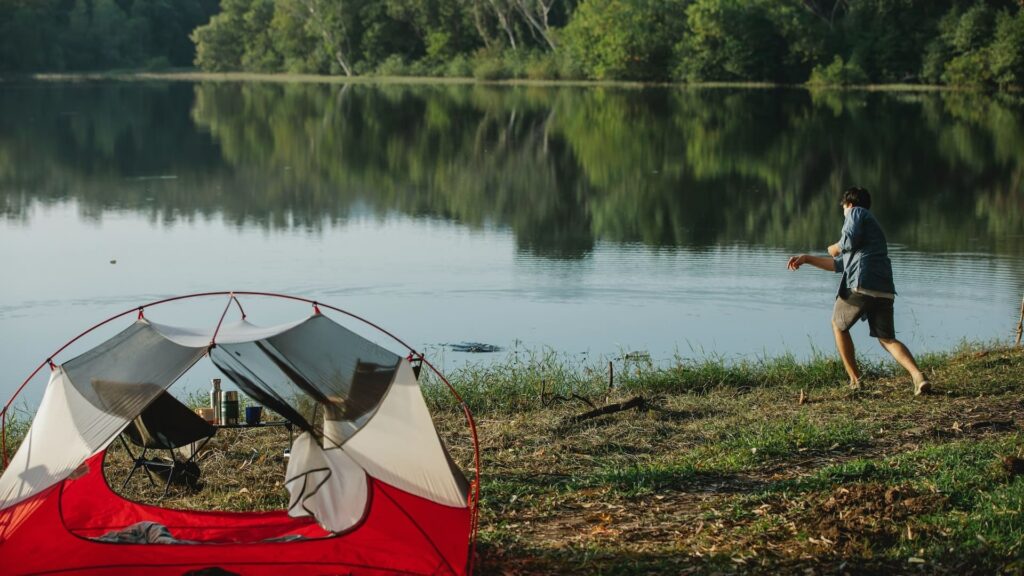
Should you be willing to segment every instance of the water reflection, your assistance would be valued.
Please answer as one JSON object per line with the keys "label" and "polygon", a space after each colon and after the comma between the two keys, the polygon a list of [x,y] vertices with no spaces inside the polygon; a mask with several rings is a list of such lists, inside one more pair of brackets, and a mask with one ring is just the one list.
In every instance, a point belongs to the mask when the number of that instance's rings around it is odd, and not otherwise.
{"label": "water reflection", "polygon": [[1024,104],[1019,96],[954,93],[811,93],[800,90],[708,90],[521,87],[187,83],[92,83],[88,84],[5,84],[0,96],[0,209],[8,219],[26,219],[30,203],[76,199],[87,217],[100,219],[108,209],[130,209],[167,222],[219,214],[238,226],[319,229],[357,213],[394,213],[451,220],[470,227],[501,226],[512,230],[520,250],[545,257],[575,259],[591,253],[597,241],[640,243],[651,246],[708,246],[741,243],[799,249],[818,246],[837,232],[836,190],[855,182],[876,191],[876,209],[893,242],[931,251],[977,251],[1020,254],[1024,245]]}
{"label": "water reflection", "polygon": [[[13,379],[27,373],[68,334],[116,312],[168,295],[235,288],[299,294],[343,306],[387,327],[450,366],[465,360],[441,344],[469,340],[526,350],[547,347],[588,359],[646,350],[657,361],[708,353],[744,356],[832,352],[829,308],[837,279],[827,274],[786,272],[783,263],[792,250],[819,250],[839,232],[838,189],[855,182],[871,188],[893,252],[900,295],[896,329],[915,352],[947,350],[961,341],[1006,337],[1016,324],[1024,282],[1024,105],[1020,96],[955,93],[811,93],[800,90],[724,90],[204,83],[1,83],[0,88],[0,250],[6,282],[0,283],[0,364]],[[222,311],[218,302],[154,320],[201,327]],[[252,309],[257,324],[291,321],[307,311],[281,310],[279,318]],[[861,354],[881,353],[864,331],[855,334]],[[204,388],[209,374],[199,374],[191,384]]]}

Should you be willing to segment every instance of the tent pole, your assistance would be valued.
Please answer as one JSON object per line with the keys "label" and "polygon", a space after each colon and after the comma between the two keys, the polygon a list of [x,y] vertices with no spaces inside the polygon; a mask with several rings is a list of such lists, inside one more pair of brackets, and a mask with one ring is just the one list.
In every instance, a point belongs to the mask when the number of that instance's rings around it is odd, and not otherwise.
{"label": "tent pole", "polygon": [[222,325],[227,313],[230,308],[232,303],[235,299],[233,291],[229,296],[228,302],[227,302],[215,328],[207,350],[211,350],[216,344],[216,338]]}

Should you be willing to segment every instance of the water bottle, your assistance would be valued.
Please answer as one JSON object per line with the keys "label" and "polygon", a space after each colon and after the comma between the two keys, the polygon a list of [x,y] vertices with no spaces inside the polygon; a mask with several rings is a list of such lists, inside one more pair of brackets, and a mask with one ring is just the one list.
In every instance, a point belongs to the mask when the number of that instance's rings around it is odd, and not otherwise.
{"label": "water bottle", "polygon": [[223,412],[220,424],[232,426],[238,425],[239,421],[239,400],[237,391],[225,391],[223,394],[222,406]]}
{"label": "water bottle", "polygon": [[213,425],[220,425],[222,422],[221,410],[222,400],[221,387],[220,389],[221,381],[218,377],[212,380],[213,387],[210,393],[211,406],[213,410]]}

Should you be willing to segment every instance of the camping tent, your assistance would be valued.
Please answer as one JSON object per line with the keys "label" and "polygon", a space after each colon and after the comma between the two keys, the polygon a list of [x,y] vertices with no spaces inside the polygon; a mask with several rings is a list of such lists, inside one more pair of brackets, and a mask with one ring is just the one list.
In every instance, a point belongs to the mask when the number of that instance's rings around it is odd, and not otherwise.
{"label": "camping tent", "polygon": [[[362,337],[321,313],[317,303],[311,301],[315,313],[294,323],[260,328],[244,320],[225,324],[223,313],[216,329],[204,331],[163,325],[147,320],[139,307],[138,320],[108,340],[59,366],[50,362],[51,377],[28,433],[0,479],[0,574],[185,574],[217,568],[221,574],[464,574],[469,572],[478,494],[455,465],[434,427],[410,360]],[[177,511],[128,501],[111,491],[103,475],[103,459],[108,446],[134,418],[201,358],[208,355],[217,368],[247,394],[281,415],[302,431],[293,443],[285,481],[290,497],[288,510],[250,513]],[[155,524],[164,537],[149,543],[111,543],[111,537]],[[463,405],[471,430],[472,417]]]}

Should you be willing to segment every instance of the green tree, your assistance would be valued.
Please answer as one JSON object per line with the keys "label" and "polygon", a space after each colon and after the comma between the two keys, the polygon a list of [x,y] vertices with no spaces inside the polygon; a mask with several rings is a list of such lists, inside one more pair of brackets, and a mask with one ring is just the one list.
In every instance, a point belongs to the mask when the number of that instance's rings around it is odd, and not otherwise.
{"label": "green tree", "polygon": [[200,0],[135,0],[125,1],[119,0],[119,4],[130,17],[129,26],[132,37],[131,44],[140,61],[144,62],[160,59],[173,66],[190,66],[195,56],[195,48],[189,37],[190,32],[208,20],[210,11]]}
{"label": "green tree", "polygon": [[60,8],[60,0],[0,0],[0,71],[26,71],[47,69],[60,70],[65,68],[63,48],[60,44],[54,41],[58,36],[58,20],[63,12]]}
{"label": "green tree", "polygon": [[960,53],[965,53],[984,48],[991,38],[995,22],[995,13],[989,5],[983,2],[978,2],[967,10],[958,20],[957,25],[952,34],[951,41],[953,48]]}
{"label": "green tree", "polygon": [[996,83],[1002,87],[1015,86],[1020,87],[1024,86],[1024,10],[1018,11],[1015,15],[1006,10],[999,14],[997,21],[994,38],[990,48],[990,61],[993,78]]}
{"label": "green tree", "polygon": [[915,80],[921,73],[924,50],[935,33],[935,21],[946,9],[944,2],[933,0],[861,0],[852,3],[837,31],[842,53],[846,55],[846,60],[855,64],[865,71],[871,80],[877,82],[906,82]]}
{"label": "green tree", "polygon": [[245,43],[248,32],[246,15],[252,4],[252,0],[222,0],[220,13],[215,16],[206,24],[197,28],[192,32],[191,37],[196,47],[195,64],[206,71],[228,71],[242,69],[242,60],[245,53]]}
{"label": "green tree", "polygon": [[367,25],[366,46],[367,57],[379,62],[390,54],[397,54],[409,60],[425,56],[430,64],[439,65],[461,54],[471,53],[481,47],[485,41],[478,35],[473,19],[475,13],[483,17],[483,12],[476,8],[471,0],[389,0],[379,3],[370,3],[375,8],[382,7],[387,13],[373,20],[374,24]]}
{"label": "green tree", "polygon": [[315,73],[323,71],[323,65],[321,56],[318,52],[318,38],[307,29],[305,16],[297,2],[279,1],[274,3],[274,13],[270,26],[270,34],[274,50],[282,56],[282,66],[285,71],[293,73]]}
{"label": "green tree", "polygon": [[792,6],[772,0],[697,0],[686,9],[687,32],[678,46],[678,62],[675,72],[676,77],[692,81],[784,81],[795,75],[786,66],[798,63],[803,70],[799,75],[805,78],[814,55],[806,53],[808,47],[800,43],[799,54],[792,54],[786,32],[792,30],[792,22],[796,14]]}
{"label": "green tree", "polygon": [[[360,40],[360,55],[364,69],[370,69],[382,62],[390,55],[398,55],[404,59],[415,59],[424,55],[424,45],[421,31],[417,29],[413,21],[395,17],[390,2],[369,2],[363,5],[360,11],[362,34]],[[439,62],[452,57],[461,50],[451,36],[445,35],[446,40],[444,53],[438,56]],[[457,13],[452,16],[457,21]]]}
{"label": "green tree", "polygon": [[841,56],[836,55],[832,63],[827,66],[818,66],[813,69],[810,78],[807,83],[812,86],[836,86],[865,84],[868,80],[867,75],[856,64],[844,62]]}
{"label": "green tree", "polygon": [[187,66],[193,62],[195,48],[188,35],[197,26],[204,23],[217,8],[215,0],[0,0],[0,70],[34,71],[49,70],[86,70],[123,67],[166,65]]}
{"label": "green tree", "polygon": [[937,32],[927,45],[923,58],[921,76],[925,81],[933,83],[942,83],[946,65],[956,54],[953,44],[953,39],[957,30],[961,14],[958,6],[953,6],[937,23]]}
{"label": "green tree", "polygon": [[283,64],[283,59],[281,54],[274,44],[274,38],[271,24],[274,17],[275,9],[273,0],[252,0],[250,7],[243,17],[247,34],[244,40],[244,50],[239,64],[243,69],[264,72],[270,72],[280,70]]}
{"label": "green tree", "polygon": [[313,36],[319,38],[319,49],[329,64],[331,72],[344,74],[351,77],[354,73],[353,65],[358,53],[359,24],[357,18],[360,4],[355,0],[290,0],[297,3],[304,14],[306,30]]}
{"label": "green tree", "polygon": [[667,79],[675,41],[684,31],[683,12],[688,0],[586,0],[579,5],[562,33],[563,46],[568,56],[588,77],[598,79],[623,79],[634,80]]}
{"label": "green tree", "polygon": [[80,69],[115,68],[140,64],[140,51],[131,49],[132,47],[128,15],[114,0],[76,0],[69,14],[68,30],[65,47],[65,61],[70,69]]}
{"label": "green tree", "polygon": [[991,39],[995,21],[995,14],[987,4],[979,2],[966,11],[959,19],[950,39],[951,46],[956,55],[946,63],[942,79],[949,83],[956,85],[985,86],[992,81],[990,58],[990,51],[987,44]]}

